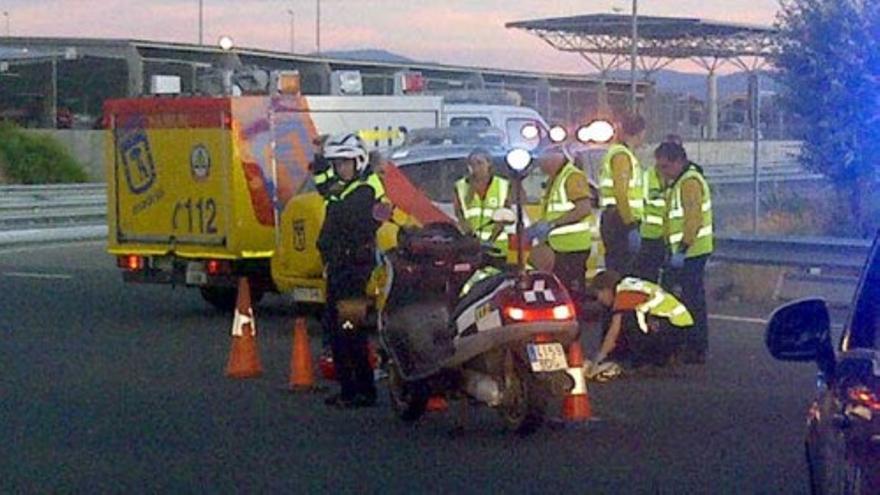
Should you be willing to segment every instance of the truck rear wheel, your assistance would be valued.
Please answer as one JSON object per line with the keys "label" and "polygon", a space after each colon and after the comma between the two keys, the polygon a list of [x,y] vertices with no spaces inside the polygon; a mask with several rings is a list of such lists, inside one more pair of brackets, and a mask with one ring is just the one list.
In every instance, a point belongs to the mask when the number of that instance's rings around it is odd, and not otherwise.
{"label": "truck rear wheel", "polygon": [[[237,300],[237,288],[233,287],[222,287],[202,286],[200,290],[202,298],[217,309],[226,312],[231,311],[235,309]],[[251,306],[256,306],[262,298],[264,293],[262,290],[257,290],[251,289]]]}

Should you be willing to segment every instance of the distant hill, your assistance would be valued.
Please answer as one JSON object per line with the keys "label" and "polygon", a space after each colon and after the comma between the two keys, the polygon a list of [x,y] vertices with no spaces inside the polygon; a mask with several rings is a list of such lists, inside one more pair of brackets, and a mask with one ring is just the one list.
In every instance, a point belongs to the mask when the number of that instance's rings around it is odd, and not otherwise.
{"label": "distant hill", "polygon": [[[662,92],[672,92],[688,94],[704,100],[706,93],[706,75],[702,73],[686,73],[669,70],[660,70],[651,78],[656,82],[658,90]],[[746,93],[748,84],[748,74],[743,71],[731,74],[719,76],[717,81],[719,97],[723,99],[733,94]],[[778,85],[767,72],[761,72],[760,83],[762,91],[778,91]],[[629,72],[624,70],[610,72],[611,77],[625,79],[629,78]]]}
{"label": "distant hill", "polygon": [[342,50],[322,52],[322,56],[333,58],[349,60],[394,63],[415,63],[416,61],[407,57],[379,49],[360,49],[358,50]]}

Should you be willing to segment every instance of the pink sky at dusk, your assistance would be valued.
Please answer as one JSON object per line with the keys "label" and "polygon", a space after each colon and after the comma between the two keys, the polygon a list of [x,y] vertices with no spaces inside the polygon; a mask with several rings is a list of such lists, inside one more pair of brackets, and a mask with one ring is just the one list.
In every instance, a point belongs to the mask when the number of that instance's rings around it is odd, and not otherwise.
{"label": "pink sky at dusk", "polygon": [[[503,28],[506,22],[536,18],[611,12],[614,6],[629,12],[632,0],[321,0],[322,20],[322,50],[375,48],[383,49],[418,60],[470,66],[576,73],[592,72],[591,68],[576,55],[557,52],[538,38],[521,31]],[[0,0],[0,11],[8,12],[13,36],[127,38],[196,43],[198,36],[198,0]],[[296,12],[296,52],[311,53],[315,48],[315,0],[205,0],[205,43],[214,43],[221,34],[232,35],[238,46],[284,51],[289,48],[289,8]],[[640,0],[639,14],[696,17],[724,21],[769,25],[774,22],[778,0],[752,0],[746,9],[739,0]],[[0,35],[6,28],[0,23]]]}

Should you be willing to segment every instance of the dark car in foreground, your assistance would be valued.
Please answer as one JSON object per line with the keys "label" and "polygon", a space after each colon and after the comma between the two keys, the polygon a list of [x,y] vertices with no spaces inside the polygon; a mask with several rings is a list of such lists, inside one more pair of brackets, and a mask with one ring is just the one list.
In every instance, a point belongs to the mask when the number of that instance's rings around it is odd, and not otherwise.
{"label": "dark car in foreground", "polygon": [[816,396],[807,414],[806,455],[812,494],[880,494],[880,245],[877,237],[874,241],[856,291],[851,312],[836,349],[832,343],[829,310],[822,299],[809,299],[794,302],[775,310],[767,329],[766,344],[771,354],[778,359],[788,361],[815,361],[819,368]]}

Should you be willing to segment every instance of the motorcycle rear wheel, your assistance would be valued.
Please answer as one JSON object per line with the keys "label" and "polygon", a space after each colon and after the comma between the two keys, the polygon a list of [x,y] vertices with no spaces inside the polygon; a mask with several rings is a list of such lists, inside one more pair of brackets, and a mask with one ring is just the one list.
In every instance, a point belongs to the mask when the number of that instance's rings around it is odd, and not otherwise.
{"label": "motorcycle rear wheel", "polygon": [[413,422],[417,420],[425,413],[426,407],[429,397],[429,392],[424,384],[420,382],[408,382],[403,379],[397,365],[394,361],[389,361],[388,366],[388,387],[390,400],[392,408],[396,416],[403,421],[408,422]]}
{"label": "motorcycle rear wheel", "polygon": [[521,435],[528,435],[537,430],[543,423],[545,415],[546,401],[530,371],[509,352],[505,359],[504,394],[504,401],[497,409],[507,429]]}

